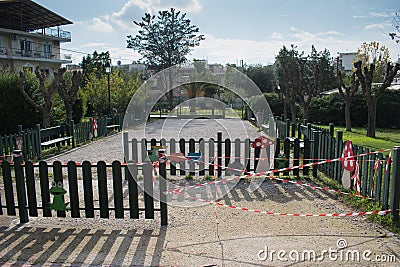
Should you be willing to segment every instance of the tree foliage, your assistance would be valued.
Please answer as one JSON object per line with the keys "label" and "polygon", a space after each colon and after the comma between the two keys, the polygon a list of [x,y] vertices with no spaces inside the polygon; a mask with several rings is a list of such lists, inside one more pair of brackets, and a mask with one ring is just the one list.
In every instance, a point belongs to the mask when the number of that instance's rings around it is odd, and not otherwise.
{"label": "tree foliage", "polygon": [[199,45],[201,40],[204,40],[204,35],[198,34],[199,28],[191,24],[190,20],[186,18],[186,14],[172,8],[169,10],[163,11],[159,11],[157,17],[148,13],[145,14],[141,21],[134,21],[135,25],[139,26],[140,30],[136,36],[128,35],[127,47],[136,50],[142,55],[145,62],[150,65],[156,67],[160,70],[179,64],[186,62],[186,55],[189,54],[192,48]]}
{"label": "tree foliage", "polygon": [[[2,112],[2,116],[0,118],[0,134],[13,133],[17,131],[17,125],[22,125],[26,128],[33,127],[42,120],[40,111],[36,109],[28,103],[18,89],[20,82],[20,78],[18,74],[10,72],[9,70],[0,69],[0,108]],[[41,96],[39,90],[39,85],[38,81],[33,73],[30,72],[26,74],[24,84],[28,94],[37,102],[41,101]]]}
{"label": "tree foliage", "polygon": [[[139,76],[135,77],[120,75],[120,70],[116,69],[110,74],[110,84],[111,106],[115,109],[118,114],[125,111],[134,93],[135,93],[141,82]],[[89,75],[88,81],[85,87],[85,92],[87,100],[88,111],[87,112],[87,116],[102,116],[109,113],[108,106],[104,104],[108,102],[108,87],[107,78],[106,76],[98,78],[94,72]]]}
{"label": "tree foliage", "polygon": [[393,31],[387,34],[391,37],[392,41],[393,39],[396,43],[400,43],[400,13],[396,11],[395,16],[392,21]]}
{"label": "tree foliage", "polygon": [[279,86],[281,91],[282,91],[285,105],[288,104],[291,110],[291,117],[292,123],[295,123],[297,115],[296,108],[296,101],[300,91],[301,85],[301,66],[299,60],[303,53],[299,53],[293,44],[289,50],[284,45],[280,50],[276,58],[276,72]]}
{"label": "tree foliage", "polygon": [[82,73],[75,70],[72,74],[71,72],[65,74],[59,84],[58,91],[59,95],[64,103],[66,115],[67,122],[73,120],[73,108],[78,98],[78,91],[83,84],[84,79]]}
{"label": "tree foliage", "polygon": [[90,77],[90,74],[95,73],[98,79],[99,78],[104,75],[105,75],[106,71],[105,66],[108,61],[109,63],[111,59],[110,56],[109,51],[99,53],[95,50],[92,55],[87,55],[85,58],[84,56],[80,65],[82,68],[84,77],[87,79]]}
{"label": "tree foliage", "polygon": [[[22,94],[27,101],[30,104],[41,112],[43,117],[43,127],[50,127],[51,121],[51,110],[53,103],[53,97],[59,87],[66,69],[64,68],[59,69],[59,71],[55,73],[53,79],[44,73],[40,71],[38,66],[35,71],[36,78],[39,80],[39,90],[41,94],[41,98],[36,101],[29,93],[29,91],[33,91],[29,88],[26,88],[26,77],[25,72],[20,72],[20,80],[19,89]],[[50,83],[47,86],[46,83]]]}
{"label": "tree foliage", "polygon": [[[187,61],[186,56],[191,52],[192,48],[199,45],[202,40],[204,40],[204,35],[199,34],[199,28],[191,24],[190,20],[186,18],[186,14],[172,8],[169,10],[159,11],[157,16],[147,13],[143,16],[141,21],[133,21],[140,28],[138,34],[134,36],[131,35],[127,36],[127,47],[131,48],[141,54],[144,62],[156,70],[159,71]],[[173,94],[171,89],[167,95],[168,100],[170,104],[170,109],[173,109]],[[173,77],[171,75],[166,88],[171,88]]]}
{"label": "tree foliage", "polygon": [[269,92],[273,92],[276,86],[275,83],[275,78],[274,69],[273,65],[264,66],[260,65],[256,65],[254,66],[246,66],[244,70],[244,72],[248,77],[254,81],[254,82],[263,93]]}
{"label": "tree foliage", "polygon": [[376,114],[377,102],[385,90],[389,87],[400,68],[400,64],[396,63],[394,66],[390,61],[389,51],[385,46],[381,46],[376,42],[372,42],[368,44],[364,43],[358,51],[358,55],[361,60],[357,61],[354,65],[356,69],[356,74],[360,83],[362,91],[367,103],[368,111],[368,116],[367,137],[375,137],[376,119]]}

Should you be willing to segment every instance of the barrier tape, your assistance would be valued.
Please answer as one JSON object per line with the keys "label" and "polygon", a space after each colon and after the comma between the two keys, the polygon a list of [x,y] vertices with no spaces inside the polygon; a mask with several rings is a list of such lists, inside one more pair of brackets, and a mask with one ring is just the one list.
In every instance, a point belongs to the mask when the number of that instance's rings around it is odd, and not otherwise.
{"label": "barrier tape", "polygon": [[378,210],[370,211],[357,212],[339,213],[332,213],[312,214],[306,213],[308,214],[294,213],[282,213],[267,211],[256,209],[251,209],[246,207],[242,207],[233,205],[229,205],[222,203],[218,201],[214,201],[207,199],[203,199],[195,197],[190,196],[190,195],[179,192],[171,192],[171,193],[185,196],[193,200],[211,204],[212,205],[216,205],[220,207],[224,207],[226,208],[239,210],[263,214],[275,216],[282,216],[305,217],[349,217],[369,215],[385,215],[392,212],[392,210],[386,210],[382,211]]}
{"label": "barrier tape", "polygon": [[[358,197],[366,199],[373,199],[373,198],[356,194],[349,193],[338,190],[332,189],[325,187],[316,186],[306,183],[279,178],[269,175],[272,173],[277,173],[306,167],[310,167],[327,163],[354,158],[359,156],[363,156],[378,153],[383,151],[379,151],[369,152],[362,154],[356,155],[348,157],[324,160],[324,161],[310,163],[297,166],[287,167],[285,168],[258,173],[251,173],[242,177],[238,176],[232,178],[226,179],[222,179],[217,181],[213,181],[202,183],[197,183],[193,185],[176,187],[172,189],[165,191],[168,193],[176,191],[181,191],[187,189],[220,183],[226,183],[232,181],[236,181],[242,178],[260,177],[267,178],[273,180],[277,180],[284,183],[290,183],[302,186],[308,187],[315,190],[321,190],[340,194],[345,195]],[[225,169],[232,170],[240,172],[247,172],[246,170],[242,170],[214,164],[214,165]],[[202,162],[209,165],[214,163],[210,163]]]}

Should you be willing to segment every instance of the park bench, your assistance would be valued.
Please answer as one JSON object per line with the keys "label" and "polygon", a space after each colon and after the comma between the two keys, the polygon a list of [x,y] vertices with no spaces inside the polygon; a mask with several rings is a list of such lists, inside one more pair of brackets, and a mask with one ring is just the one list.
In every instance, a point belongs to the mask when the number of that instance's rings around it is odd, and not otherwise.
{"label": "park bench", "polygon": [[113,124],[113,122],[112,118],[107,118],[107,127],[106,125],[107,132],[116,131],[114,130],[119,131],[120,131],[120,125],[118,124]]}
{"label": "park bench", "polygon": [[69,125],[71,126],[65,125],[56,126],[48,128],[40,129],[40,137],[41,147],[46,148],[44,147],[49,147],[56,146],[59,151],[60,149],[61,144],[65,144],[67,142],[68,146],[72,143],[73,148],[74,147],[73,126],[73,124]]}

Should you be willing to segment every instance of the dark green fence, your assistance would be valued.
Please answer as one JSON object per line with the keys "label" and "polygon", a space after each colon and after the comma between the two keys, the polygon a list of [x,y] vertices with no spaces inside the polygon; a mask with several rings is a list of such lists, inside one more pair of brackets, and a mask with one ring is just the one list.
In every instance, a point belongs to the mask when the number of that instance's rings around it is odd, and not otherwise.
{"label": "dark green fence", "polygon": [[[44,161],[37,163],[29,161],[23,163],[21,158],[15,157],[13,164],[2,160],[1,167],[2,185],[4,189],[0,191],[0,215],[19,216],[21,223],[29,222],[29,217],[35,217],[39,216],[48,217],[56,216],[77,218],[81,217],[92,218],[98,217],[103,218],[123,218],[140,219],[143,210],[145,219],[154,219],[156,211],[160,211],[161,225],[167,225],[167,215],[166,196],[163,192],[167,191],[165,179],[160,179],[158,184],[159,192],[157,192],[153,180],[153,169],[151,163],[143,164],[139,166],[134,164],[127,164],[116,161],[108,164],[101,161],[95,164],[86,161],[81,164],[71,161],[66,164],[56,161],[50,164]],[[56,208],[49,203],[56,204],[56,197],[62,200],[62,204],[68,203],[67,210]],[[53,191],[55,187],[65,189],[64,194],[56,196]],[[160,175],[166,177],[165,164],[160,164]],[[142,187],[138,183],[139,175],[143,176]],[[156,201],[152,195],[160,195],[160,200]]]}
{"label": "dark green fence", "polygon": [[[45,147],[40,145],[45,141],[48,141],[57,137],[47,137],[44,141],[41,137],[41,133],[48,131],[49,128],[42,129],[38,124],[34,129],[25,129],[21,126],[18,126],[17,133],[0,136],[0,158],[11,158],[14,150],[21,150],[24,160],[39,160],[43,157],[42,152],[61,144],[54,143],[54,145]],[[111,118],[101,117],[103,118],[97,118],[97,136],[94,135],[93,124],[93,120],[91,117],[89,121],[71,125],[71,123],[53,127],[51,128],[62,127],[60,128],[72,129],[66,134],[71,136],[71,140],[67,142],[63,142],[63,145],[67,143],[70,146],[74,147],[86,143],[96,137],[103,137],[108,135],[111,131],[120,130],[122,129],[123,119],[123,115],[118,115]],[[114,128],[106,128],[111,125]],[[63,136],[67,136],[64,132]],[[119,125],[119,128],[114,126]]]}
{"label": "dark green fence", "polygon": [[[383,210],[389,209],[393,210],[394,218],[398,222],[400,198],[400,147],[396,147],[392,150],[393,154],[391,159],[389,159],[388,151],[371,151],[367,148],[353,145],[353,150],[359,169],[358,176],[360,180],[361,188],[361,195],[365,197],[372,198],[375,203],[380,204]],[[288,120],[286,123],[276,118],[277,129],[279,137],[286,137],[293,142],[297,138],[307,143],[305,140],[310,140],[311,161],[317,162],[327,160],[327,163],[313,166],[313,175],[316,176],[318,171],[322,172],[333,179],[340,184],[342,183],[343,168],[340,159],[342,155],[345,142],[342,131],[337,131],[335,136],[334,124],[330,124],[329,129],[314,126],[309,123],[290,125]],[[284,154],[287,158],[292,157],[296,160],[297,156],[287,150]]]}

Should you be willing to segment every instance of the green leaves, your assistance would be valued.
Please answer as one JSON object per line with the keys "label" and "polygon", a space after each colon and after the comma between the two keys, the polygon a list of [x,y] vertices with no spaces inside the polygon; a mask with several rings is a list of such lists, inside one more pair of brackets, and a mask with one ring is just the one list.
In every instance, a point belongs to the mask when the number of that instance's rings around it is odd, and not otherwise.
{"label": "green leaves", "polygon": [[133,49],[143,56],[142,60],[148,64],[156,67],[160,70],[169,67],[186,62],[186,55],[190,53],[192,47],[198,46],[201,40],[204,40],[204,35],[198,34],[199,28],[191,24],[190,20],[186,18],[186,14],[172,8],[169,10],[159,11],[157,17],[148,13],[143,16],[141,21],[134,21],[134,24],[140,27],[137,35],[133,36],[131,35],[127,36],[127,47]]}

